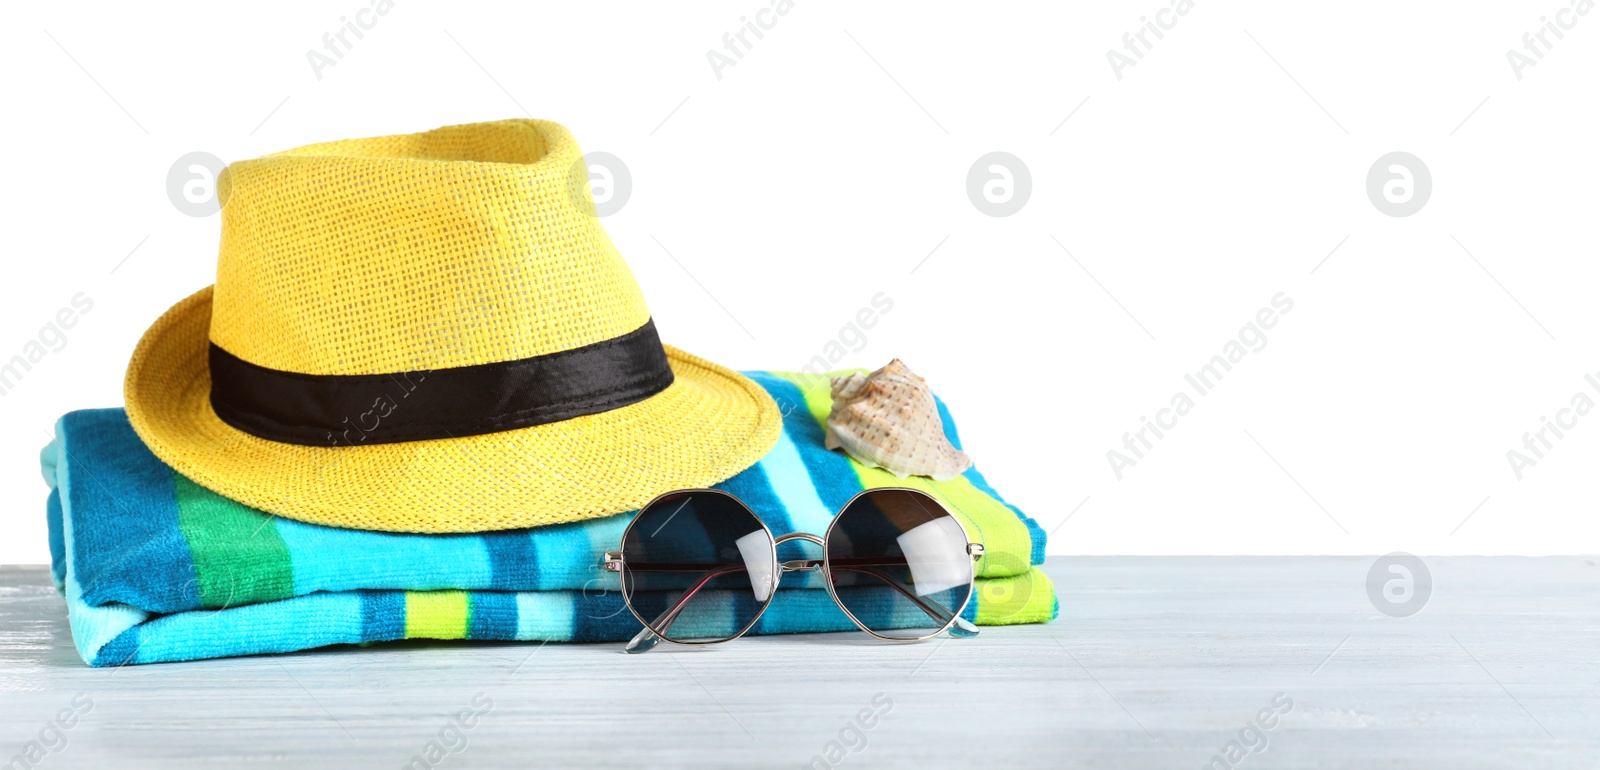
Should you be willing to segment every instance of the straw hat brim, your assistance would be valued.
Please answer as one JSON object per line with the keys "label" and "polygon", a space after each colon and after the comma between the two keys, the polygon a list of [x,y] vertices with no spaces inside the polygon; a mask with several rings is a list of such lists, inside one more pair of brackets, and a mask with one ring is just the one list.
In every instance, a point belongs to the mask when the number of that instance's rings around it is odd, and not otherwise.
{"label": "straw hat brim", "polygon": [[662,392],[626,407],[539,426],[465,437],[399,443],[318,447],[274,442],[241,431],[218,419],[211,406],[208,349],[212,290],[210,286],[176,304],[148,330],[136,348],[125,379],[126,410],[134,428],[153,453],[179,473],[214,492],[263,511],[314,524],[384,531],[437,533],[492,531],[568,522],[634,510],[666,490],[711,486],[754,464],[776,444],[782,425],[778,407],[763,389],[743,375],[667,346],[666,350],[676,381]]}

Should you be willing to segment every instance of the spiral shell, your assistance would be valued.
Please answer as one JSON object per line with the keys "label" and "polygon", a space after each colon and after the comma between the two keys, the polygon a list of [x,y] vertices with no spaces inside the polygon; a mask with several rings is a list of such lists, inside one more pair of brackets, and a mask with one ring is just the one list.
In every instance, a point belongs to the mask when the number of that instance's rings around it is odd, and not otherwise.
{"label": "spiral shell", "polygon": [[924,379],[913,372],[898,358],[868,375],[856,373],[831,379],[832,403],[825,435],[825,446],[829,449],[844,449],[850,456],[863,464],[884,469],[902,478],[911,475],[928,476],[941,481],[955,478],[972,465],[970,459],[948,441],[933,393]]}

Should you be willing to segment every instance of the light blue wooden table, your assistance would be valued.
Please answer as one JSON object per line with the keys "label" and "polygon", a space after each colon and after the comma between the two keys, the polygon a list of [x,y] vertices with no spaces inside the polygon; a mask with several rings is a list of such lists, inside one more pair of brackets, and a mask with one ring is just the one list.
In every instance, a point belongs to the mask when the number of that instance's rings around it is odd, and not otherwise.
{"label": "light blue wooden table", "polygon": [[63,606],[42,567],[0,568],[0,767],[34,741],[55,746],[34,767],[616,767],[755,768],[759,767],[1216,768],[1600,768],[1600,560],[1592,558],[1428,558],[1434,594],[1420,613],[1399,619],[1377,612],[1365,589],[1370,557],[1098,557],[1052,559],[1047,568],[1061,592],[1062,618],[1049,626],[988,628],[978,638],[907,645],[875,644],[857,633],[748,639],[711,648],[623,656],[616,645],[396,644],[278,656],[92,670],[71,649]]}

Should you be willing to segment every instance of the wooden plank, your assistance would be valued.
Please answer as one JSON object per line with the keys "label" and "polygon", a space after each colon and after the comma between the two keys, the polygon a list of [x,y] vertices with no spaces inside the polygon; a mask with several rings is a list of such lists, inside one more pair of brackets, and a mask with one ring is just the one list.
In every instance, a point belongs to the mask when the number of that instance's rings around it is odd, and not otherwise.
{"label": "wooden plank", "polygon": [[[1600,563],[1591,558],[1428,558],[1435,593],[1420,614],[1399,619],[1376,612],[1365,591],[1370,557],[1056,557],[1047,567],[1062,593],[1063,618],[1047,626],[988,628],[977,639],[890,646],[853,634],[752,638],[704,649],[663,648],[642,656],[623,655],[617,645],[391,644],[289,655],[93,670],[72,651],[62,603],[41,567],[0,568],[0,765],[50,729],[60,711],[91,700],[88,710],[36,767],[220,767],[240,764],[321,767],[404,767],[433,740],[452,747],[434,767],[792,767],[820,767],[1206,767],[1230,739],[1263,747],[1218,767],[1592,767],[1600,757]],[[475,707],[486,712],[468,729],[452,727],[452,713]],[[827,763],[829,741],[857,745]]]}

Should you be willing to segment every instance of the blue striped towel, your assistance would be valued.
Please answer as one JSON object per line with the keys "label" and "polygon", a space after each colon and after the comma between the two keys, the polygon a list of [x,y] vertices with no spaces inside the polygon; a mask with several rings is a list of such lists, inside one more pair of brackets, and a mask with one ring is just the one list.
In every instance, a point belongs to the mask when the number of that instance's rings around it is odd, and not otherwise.
{"label": "blue striped towel", "polygon": [[[604,551],[616,548],[631,514],[540,528],[464,535],[399,534],[329,528],[275,517],[217,495],[174,472],[144,447],[119,408],[67,413],[40,459],[51,490],[48,503],[53,573],[66,598],[74,642],[87,664],[103,666],[292,651],[331,645],[412,638],[574,641],[610,641],[630,638],[641,626],[622,604],[615,575],[598,569]],[[1035,522],[1001,500],[974,469],[949,482],[894,478],[821,446],[828,394],[824,379],[795,374],[747,372],[774,396],[785,416],[783,434],[774,450],[753,467],[718,485],[748,502],[777,535],[796,530],[821,533],[842,503],[866,486],[918,485],[949,503],[987,550],[968,620],[987,625],[1049,621],[1058,613],[1053,587],[1035,566],[1043,561],[1044,535]],[[752,634],[847,630],[854,627],[810,574],[792,574]],[[950,438],[958,443],[953,421],[941,406]],[[921,622],[910,617],[881,619],[887,624]]]}

